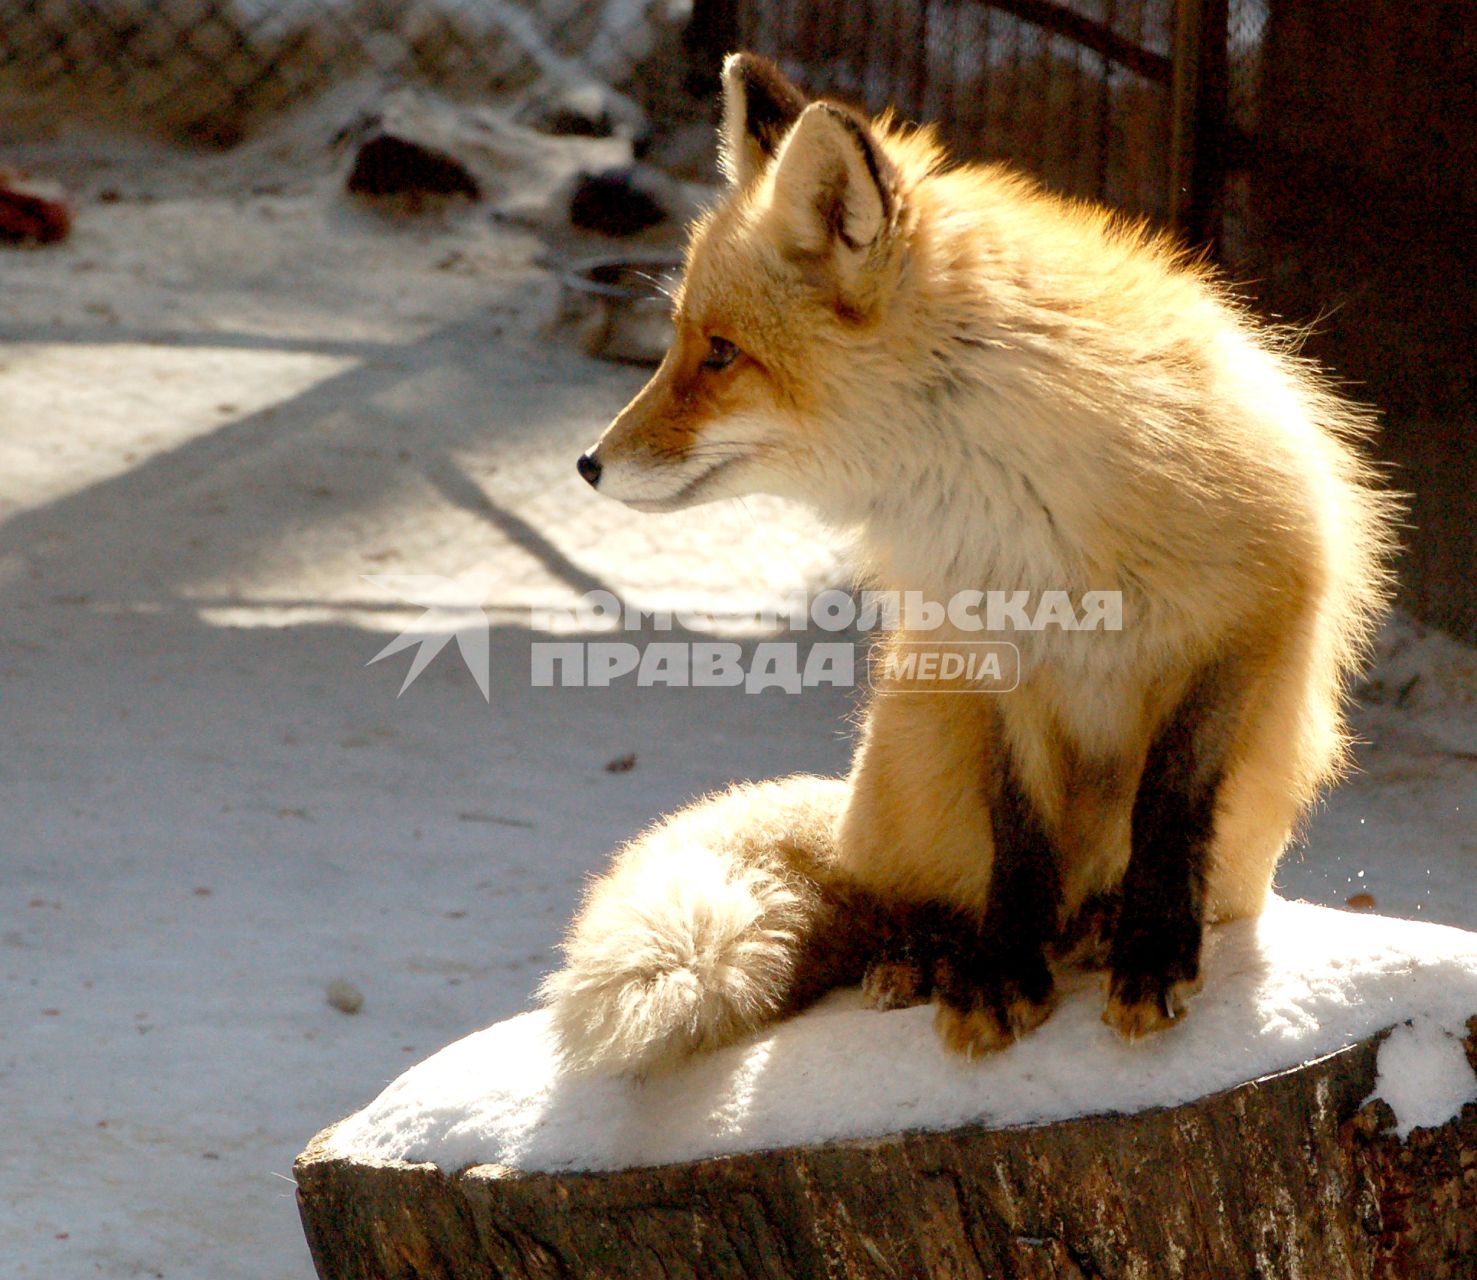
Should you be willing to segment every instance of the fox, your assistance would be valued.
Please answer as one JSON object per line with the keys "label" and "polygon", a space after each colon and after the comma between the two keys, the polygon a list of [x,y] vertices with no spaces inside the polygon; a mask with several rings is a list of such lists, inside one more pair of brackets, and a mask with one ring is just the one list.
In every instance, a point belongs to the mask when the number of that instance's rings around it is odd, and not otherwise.
{"label": "fox", "polygon": [[[1055,194],[1005,165],[953,162],[930,129],[807,96],[767,59],[741,52],[726,58],[721,76],[720,197],[693,226],[672,303],[674,337],[660,367],[576,465],[597,493],[648,513],[766,492],[802,503],[851,543],[857,582],[938,602],[980,590],[1118,592],[1121,628],[1016,630],[1019,680],[1008,692],[956,679],[946,692],[896,675],[874,680],[846,778],[799,777],[733,786],[667,818],[623,847],[589,889],[541,992],[559,1051],[570,1070],[646,1075],[743,1038],[846,984],[879,1009],[931,1001],[942,1045],[967,1057],[1002,1051],[1050,1017],[1065,966],[1105,971],[1102,1021],[1130,1042],[1179,1024],[1199,986],[1206,927],[1261,912],[1280,858],[1321,796],[1350,766],[1346,705],[1389,597],[1400,505],[1365,454],[1375,419],[1299,353],[1302,333],[1261,322],[1206,260],[1140,220]],[[902,619],[881,646],[956,645],[970,637],[950,624],[923,632]]]}

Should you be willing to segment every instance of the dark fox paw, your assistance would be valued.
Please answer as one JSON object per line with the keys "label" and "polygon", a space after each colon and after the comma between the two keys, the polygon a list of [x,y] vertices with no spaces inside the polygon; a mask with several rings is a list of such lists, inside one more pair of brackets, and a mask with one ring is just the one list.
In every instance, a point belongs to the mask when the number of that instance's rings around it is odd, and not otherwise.
{"label": "dark fox paw", "polygon": [[1108,996],[1102,1016],[1102,1021],[1131,1042],[1173,1026],[1185,1017],[1190,999],[1202,988],[1202,978],[1198,973],[1191,977],[1114,973],[1110,979]]}
{"label": "dark fox paw", "polygon": [[941,984],[941,998],[935,1025],[945,1048],[969,1058],[974,1058],[1006,1048],[1042,1024],[1055,1008],[1056,994],[1049,972],[1043,971],[1023,981],[1004,977],[994,977],[970,982],[961,990],[958,983]]}
{"label": "dark fox paw", "polygon": [[962,1010],[946,1005],[941,1005],[936,1016],[935,1026],[946,1048],[967,1058],[974,1058],[1006,1048],[1047,1020],[1054,1007],[1054,1000],[1038,1002],[1021,998],[1001,1007],[984,1007]]}
{"label": "dark fox paw", "polygon": [[921,963],[912,959],[878,959],[869,964],[863,977],[862,992],[864,1002],[868,1007],[880,1010],[902,1009],[927,1002],[931,995],[931,982]]}

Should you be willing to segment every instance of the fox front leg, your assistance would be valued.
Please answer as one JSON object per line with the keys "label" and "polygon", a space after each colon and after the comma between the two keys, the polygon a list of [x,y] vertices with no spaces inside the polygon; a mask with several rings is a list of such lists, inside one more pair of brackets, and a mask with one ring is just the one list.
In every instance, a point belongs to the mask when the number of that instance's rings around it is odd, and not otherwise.
{"label": "fox front leg", "polygon": [[958,910],[948,910],[938,924],[934,977],[939,1006],[936,1025],[946,1047],[969,1058],[1004,1048],[1045,1021],[1055,1006],[1056,991],[1046,953],[1059,929],[1061,894],[1059,863],[1040,816],[1007,757],[996,767],[990,807],[994,853],[989,895],[983,918]]}
{"label": "fox front leg", "polygon": [[1109,993],[1102,1020],[1130,1041],[1171,1026],[1184,1016],[1190,998],[1201,986],[1200,962],[1205,916],[1206,884],[1218,794],[1224,778],[1227,745],[1234,731],[1237,683],[1229,663],[1207,669],[1193,681],[1150,743],[1131,818],[1131,852],[1111,948]]}

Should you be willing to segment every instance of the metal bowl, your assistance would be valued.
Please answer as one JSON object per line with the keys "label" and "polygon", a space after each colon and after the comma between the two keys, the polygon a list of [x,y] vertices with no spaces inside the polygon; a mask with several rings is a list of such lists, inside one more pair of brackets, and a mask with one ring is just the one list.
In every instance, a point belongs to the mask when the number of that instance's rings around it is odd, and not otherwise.
{"label": "metal bowl", "polygon": [[582,349],[592,356],[628,363],[658,365],[672,339],[670,308],[663,281],[676,273],[681,265],[675,259],[665,258],[598,258],[575,263],[560,273],[560,308],[556,326],[573,334]]}

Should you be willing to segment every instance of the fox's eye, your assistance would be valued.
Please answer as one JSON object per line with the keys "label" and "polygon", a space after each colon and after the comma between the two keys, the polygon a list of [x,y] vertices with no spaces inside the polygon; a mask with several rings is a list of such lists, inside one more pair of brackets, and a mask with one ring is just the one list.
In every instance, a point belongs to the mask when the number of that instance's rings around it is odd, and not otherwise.
{"label": "fox's eye", "polygon": [[702,368],[712,371],[720,371],[730,366],[740,353],[739,349],[732,341],[713,335],[710,339],[710,351],[702,362]]}

